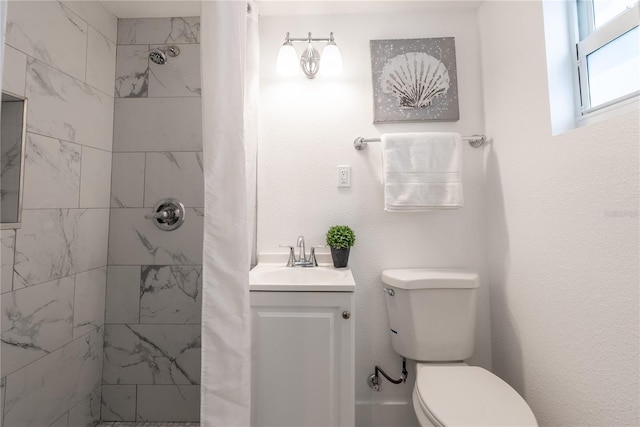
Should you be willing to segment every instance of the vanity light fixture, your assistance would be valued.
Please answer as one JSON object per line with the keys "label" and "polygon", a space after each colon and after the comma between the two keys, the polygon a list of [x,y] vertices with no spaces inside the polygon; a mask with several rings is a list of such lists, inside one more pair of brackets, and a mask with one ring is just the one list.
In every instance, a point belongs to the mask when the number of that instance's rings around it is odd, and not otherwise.
{"label": "vanity light fixture", "polygon": [[[278,54],[276,62],[276,71],[280,74],[286,76],[292,76],[297,75],[299,65],[307,78],[312,79],[319,73],[323,75],[332,76],[339,75],[342,71],[342,61],[340,52],[334,40],[333,33],[330,33],[329,38],[313,38],[310,32],[307,38],[292,38],[286,33],[285,41]],[[299,61],[293,43],[296,42],[306,42],[307,46]],[[326,42],[327,44],[324,48],[321,56],[317,50],[312,44],[314,42]]]}

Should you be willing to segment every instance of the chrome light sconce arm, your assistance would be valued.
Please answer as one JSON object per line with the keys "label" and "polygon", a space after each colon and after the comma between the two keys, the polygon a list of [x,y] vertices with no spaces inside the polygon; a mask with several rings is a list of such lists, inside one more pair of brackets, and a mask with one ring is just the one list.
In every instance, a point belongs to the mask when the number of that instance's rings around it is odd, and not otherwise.
{"label": "chrome light sconce arm", "polygon": [[[307,78],[314,79],[322,67],[322,74],[333,75],[339,74],[342,70],[342,61],[334,39],[333,33],[331,31],[329,38],[313,38],[310,31],[306,38],[292,38],[287,31],[284,43],[279,52],[276,67],[279,73],[285,75],[295,75],[297,71],[298,62],[293,43],[298,42],[304,42],[308,44],[299,61],[299,65]],[[314,42],[327,42],[322,58],[318,50],[311,44]]]}
{"label": "chrome light sconce arm", "polygon": [[307,78],[314,79],[319,70],[320,66],[320,56],[319,52],[315,49],[311,43],[312,39],[311,36],[309,32],[308,45],[300,59],[300,65],[303,72]]}

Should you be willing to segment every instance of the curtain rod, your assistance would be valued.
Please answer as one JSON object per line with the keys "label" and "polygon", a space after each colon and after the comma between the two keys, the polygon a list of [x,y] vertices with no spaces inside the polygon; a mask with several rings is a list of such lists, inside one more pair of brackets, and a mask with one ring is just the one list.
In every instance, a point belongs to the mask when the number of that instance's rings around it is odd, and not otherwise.
{"label": "curtain rod", "polygon": [[[471,136],[463,136],[461,140],[468,142],[471,147],[476,148],[483,146],[487,140],[486,135],[473,135]],[[369,142],[379,142],[382,140],[379,138],[369,138],[357,137],[354,141],[354,148],[357,150],[364,150],[367,146]]]}

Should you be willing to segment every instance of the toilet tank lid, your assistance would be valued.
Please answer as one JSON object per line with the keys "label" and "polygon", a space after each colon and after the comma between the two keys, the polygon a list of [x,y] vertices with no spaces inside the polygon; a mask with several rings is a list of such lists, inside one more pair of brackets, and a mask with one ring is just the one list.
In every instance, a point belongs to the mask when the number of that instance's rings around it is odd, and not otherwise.
{"label": "toilet tank lid", "polygon": [[417,268],[415,269],[392,269],[382,271],[381,278],[384,283],[397,288],[410,290],[417,289],[461,289],[478,288],[480,284],[479,275],[475,272],[464,269],[443,269]]}

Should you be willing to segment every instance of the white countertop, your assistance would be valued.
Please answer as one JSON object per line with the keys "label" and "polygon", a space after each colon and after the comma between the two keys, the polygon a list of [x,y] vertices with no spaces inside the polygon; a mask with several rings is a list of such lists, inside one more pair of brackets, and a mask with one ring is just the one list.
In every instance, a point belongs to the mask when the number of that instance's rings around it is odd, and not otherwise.
{"label": "white countertop", "polygon": [[318,254],[319,267],[286,267],[288,254],[260,254],[258,263],[250,272],[250,291],[281,291],[304,292],[354,292],[356,286],[350,268],[334,268],[329,254]]}

